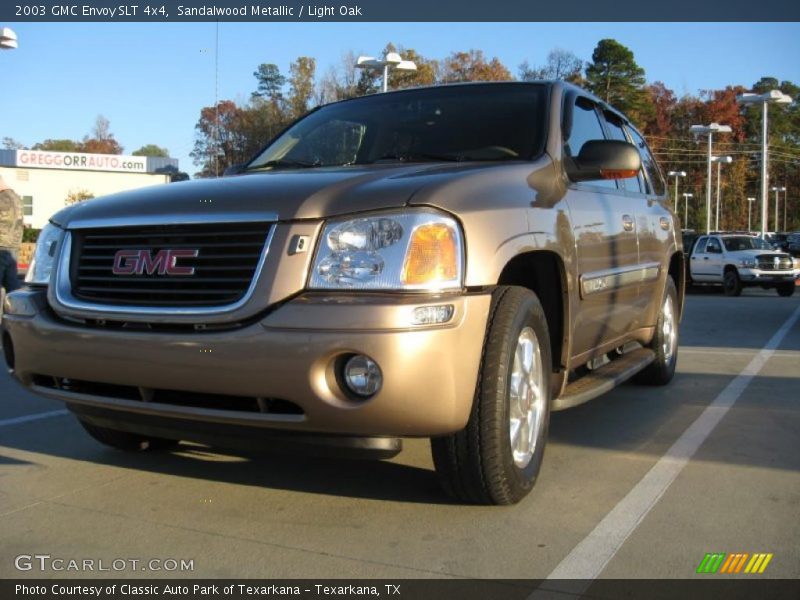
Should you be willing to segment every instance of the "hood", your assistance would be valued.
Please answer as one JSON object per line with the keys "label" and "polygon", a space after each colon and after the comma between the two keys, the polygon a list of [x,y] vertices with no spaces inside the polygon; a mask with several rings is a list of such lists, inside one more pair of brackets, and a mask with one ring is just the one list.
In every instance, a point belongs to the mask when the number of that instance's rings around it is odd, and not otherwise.
{"label": "hood", "polygon": [[765,259],[771,259],[776,257],[781,259],[792,258],[787,254],[776,251],[772,251],[763,249],[746,249],[748,250],[728,251],[725,254],[730,257],[744,259],[742,258]]}
{"label": "hood", "polygon": [[259,172],[215,179],[203,179],[137,189],[87,201],[67,208],[54,215],[52,221],[64,227],[91,227],[112,220],[146,220],[150,217],[174,217],[176,221],[188,217],[195,219],[200,215],[207,215],[210,221],[234,214],[252,214],[254,219],[275,217],[279,220],[316,219],[371,210],[395,208],[405,206],[411,197],[429,179],[418,175],[441,173],[450,178],[474,168],[476,164],[427,163],[423,164],[389,164]]}

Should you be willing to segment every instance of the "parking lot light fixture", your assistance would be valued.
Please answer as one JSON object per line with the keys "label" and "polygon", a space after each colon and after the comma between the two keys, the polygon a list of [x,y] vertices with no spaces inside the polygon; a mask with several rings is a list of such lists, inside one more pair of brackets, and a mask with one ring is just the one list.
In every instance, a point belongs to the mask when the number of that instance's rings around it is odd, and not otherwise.
{"label": "parking lot light fixture", "polygon": [[[774,186],[770,189],[775,192],[775,215],[774,222],[775,224],[774,231],[777,232],[779,231],[779,227],[778,192],[785,192],[786,188],[782,186],[780,187]],[[784,204],[785,206],[786,199],[784,199]]]}
{"label": "parking lot light fixture", "polygon": [[7,27],[2,27],[0,30],[0,49],[5,50],[10,50],[18,48],[18,38],[15,32],[11,29]]}
{"label": "parking lot light fixture", "polygon": [[356,63],[355,68],[365,69],[382,70],[382,92],[388,91],[388,80],[390,69],[407,70],[417,70],[416,64],[412,61],[403,60],[399,53],[391,52],[386,54],[382,60],[367,56],[359,56]]}
{"label": "parking lot light fixture", "polygon": [[688,200],[693,197],[693,193],[683,193],[685,208],[684,228],[688,230]]}
{"label": "parking lot light fixture", "polygon": [[749,197],[747,198],[748,204],[748,231],[752,232],[752,225],[751,220],[752,206],[756,199],[755,197]]}
{"label": "parking lot light fixture", "polygon": [[668,177],[675,177],[674,194],[674,210],[677,211],[678,209],[678,185],[679,177],[686,177],[686,171],[668,171]]}
{"label": "parking lot light fixture", "polygon": [[762,208],[761,231],[762,238],[764,237],[767,227],[768,177],[768,104],[788,105],[792,103],[792,98],[779,90],[776,89],[762,94],[752,93],[744,93],[737,96],[737,101],[742,104],[760,104],[762,107],[762,139],[761,182],[761,196]]}
{"label": "parking lot light fixture", "polygon": [[730,133],[732,130],[730,126],[712,123],[708,125],[691,125],[690,132],[696,137],[705,135],[708,139],[707,160],[706,204],[706,234],[710,233],[711,211],[711,176],[712,148],[713,133]]}

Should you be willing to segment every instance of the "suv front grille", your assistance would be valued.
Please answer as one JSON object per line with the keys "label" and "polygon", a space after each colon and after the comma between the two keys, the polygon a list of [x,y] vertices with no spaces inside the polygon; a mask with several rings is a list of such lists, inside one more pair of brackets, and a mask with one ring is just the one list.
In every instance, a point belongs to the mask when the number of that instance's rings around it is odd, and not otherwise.
{"label": "suv front grille", "polygon": [[778,257],[777,264],[775,260],[776,256],[774,255],[761,255],[757,257],[757,265],[760,270],[770,271],[789,270],[793,269],[793,261],[791,257],[787,255],[782,255]]}
{"label": "suv front grille", "polygon": [[[164,225],[74,230],[70,277],[73,295],[78,299],[99,304],[169,307],[182,306],[221,306],[231,304],[241,299],[250,287],[263,252],[272,223],[227,223],[219,224]],[[165,251],[180,250],[183,255],[174,260]],[[114,274],[115,258],[120,251],[129,251],[116,259],[118,273]],[[173,269],[166,268],[171,260]]]}

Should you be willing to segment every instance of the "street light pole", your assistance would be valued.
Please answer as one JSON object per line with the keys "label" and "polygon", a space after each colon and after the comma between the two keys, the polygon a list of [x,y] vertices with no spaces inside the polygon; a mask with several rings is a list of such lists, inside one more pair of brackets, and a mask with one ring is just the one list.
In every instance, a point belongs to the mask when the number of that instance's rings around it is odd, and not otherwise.
{"label": "street light pole", "polygon": [[684,228],[688,230],[688,200],[693,197],[693,193],[683,193],[684,200],[685,205],[685,209]]}
{"label": "street light pole", "polygon": [[750,232],[752,231],[751,220],[752,205],[754,201],[755,203],[756,198],[754,197],[749,197],[747,198],[748,204],[748,231]]}
{"label": "street light pole", "polygon": [[783,226],[782,231],[787,231],[787,214],[788,196],[788,192],[785,187],[784,190],[784,203]]}
{"label": "street light pole", "polygon": [[762,211],[761,234],[764,238],[767,227],[768,210],[767,206],[768,202],[768,103],[781,104],[790,104],[793,98],[776,89],[762,94],[750,93],[741,94],[737,96],[737,101],[743,104],[761,104],[762,108],[762,150],[761,173],[761,191]]}
{"label": "street light pole", "polygon": [[762,241],[765,237],[767,226],[768,210],[767,206],[768,172],[768,128],[767,124],[768,120],[768,102],[762,101],[762,145],[761,184],[762,206],[762,221],[761,233]]}
{"label": "street light pole", "polygon": [[697,136],[704,135],[708,136],[707,164],[706,201],[706,234],[709,234],[711,230],[710,226],[711,220],[711,186],[712,170],[711,166],[712,160],[712,151],[713,135],[715,132],[720,133],[730,133],[732,130],[730,126],[713,123],[706,126],[700,125],[694,125],[690,127],[690,132]]}
{"label": "street light pole", "polygon": [[[787,191],[785,187],[779,187],[775,186],[771,188],[775,193],[775,217],[774,221],[775,225],[775,232],[779,232],[779,226],[778,193],[782,191],[783,192]],[[786,201],[784,199],[784,207]]]}
{"label": "street light pole", "polygon": [[674,192],[674,209],[676,212],[679,210],[678,201],[678,185],[679,177],[686,177],[686,171],[668,171],[668,177],[675,177]]}
{"label": "street light pole", "polygon": [[716,193],[715,230],[720,232],[720,218],[721,196],[721,163],[731,163],[733,159],[729,156],[715,156],[710,160],[717,163],[717,178]]}

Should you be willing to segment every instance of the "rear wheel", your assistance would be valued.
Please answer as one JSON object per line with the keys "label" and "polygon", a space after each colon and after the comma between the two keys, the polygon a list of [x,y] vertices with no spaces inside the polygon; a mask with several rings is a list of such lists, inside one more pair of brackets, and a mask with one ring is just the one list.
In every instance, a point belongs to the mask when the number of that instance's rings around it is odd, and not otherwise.
{"label": "rear wheel", "polygon": [[795,291],[795,287],[796,287],[794,282],[779,284],[776,288],[778,295],[784,297],[789,297],[793,295]]}
{"label": "rear wheel", "polygon": [[549,420],[551,359],[548,328],[542,307],[536,295],[526,288],[505,286],[497,289],[493,296],[483,353],[471,415],[466,428],[452,435],[431,439],[432,453],[437,473],[445,491],[460,501],[483,504],[514,504],[530,492],[538,475],[542,462]]}
{"label": "rear wheel", "polygon": [[732,297],[739,296],[742,290],[742,285],[738,273],[735,269],[731,269],[725,272],[723,282],[723,288],[725,295]]}
{"label": "rear wheel", "polygon": [[90,436],[101,443],[119,450],[130,452],[168,450],[177,446],[180,441],[153,437],[149,437],[122,431],[107,428],[95,425],[79,419],[80,423]]}

